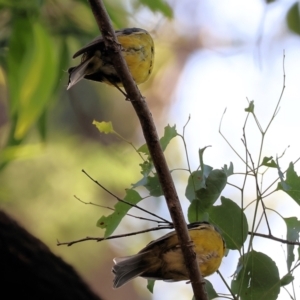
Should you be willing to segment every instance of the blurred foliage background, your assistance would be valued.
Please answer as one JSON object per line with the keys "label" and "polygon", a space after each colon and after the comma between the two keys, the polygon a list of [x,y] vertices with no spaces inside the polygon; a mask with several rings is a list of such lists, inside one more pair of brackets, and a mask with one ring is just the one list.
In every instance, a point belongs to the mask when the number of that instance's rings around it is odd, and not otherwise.
{"label": "blurred foliage background", "polygon": [[[16,0],[12,1],[2,0],[0,4],[0,161],[0,205],[32,233],[43,241],[57,254],[76,267],[93,289],[107,299],[121,299],[125,292],[129,299],[151,299],[150,294],[129,284],[120,290],[111,290],[112,276],[111,272],[112,258],[118,255],[127,255],[136,251],[150,240],[149,235],[130,239],[128,245],[134,240],[136,244],[130,249],[126,249],[122,240],[98,244],[89,242],[67,248],[56,246],[56,239],[66,241],[87,236],[101,236],[101,230],[94,225],[104,209],[82,204],[72,196],[77,195],[80,199],[112,207],[115,200],[106,194],[82,173],[82,168],[107,188],[120,196],[124,196],[124,189],[139,179],[139,158],[129,145],[113,136],[100,135],[98,131],[92,124],[93,119],[113,122],[115,130],[125,138],[137,145],[144,143],[137,119],[131,107],[120,93],[111,87],[93,82],[83,81],[67,92],[66,87],[68,79],[67,69],[77,63],[71,59],[74,52],[98,35],[99,31],[86,0]],[[114,0],[105,2],[109,14],[116,29],[127,27],[139,27],[147,29],[153,36],[156,48],[155,69],[150,79],[141,88],[153,114],[160,133],[165,125],[169,111],[174,100],[177,84],[181,79],[186,63],[195,52],[205,48],[231,47],[240,51],[239,45],[247,43],[247,37],[231,40],[224,32],[219,39],[208,26],[201,31],[195,24],[199,17],[205,19],[205,15],[197,14],[192,8],[198,4],[194,1],[186,1],[186,7],[181,1],[145,0]],[[285,21],[282,26],[289,29],[282,34],[300,34],[299,8],[297,3],[286,1],[285,6]],[[124,222],[121,232],[135,231],[136,226],[147,228],[147,224],[141,225],[136,221]],[[168,154],[169,162],[183,160],[176,144]],[[153,209],[160,205],[158,200],[146,203],[147,208]],[[259,1],[262,6],[276,5],[275,1]],[[184,17],[178,18],[182,10],[186,11]],[[234,2],[228,1],[234,11]]]}

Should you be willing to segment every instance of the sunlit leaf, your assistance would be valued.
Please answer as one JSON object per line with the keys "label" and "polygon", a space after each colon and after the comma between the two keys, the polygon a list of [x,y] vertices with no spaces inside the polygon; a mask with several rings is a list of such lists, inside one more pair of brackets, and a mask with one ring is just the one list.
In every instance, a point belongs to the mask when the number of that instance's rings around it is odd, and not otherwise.
{"label": "sunlit leaf", "polygon": [[99,131],[100,132],[106,134],[115,133],[114,129],[113,128],[112,122],[108,122],[102,121],[104,122],[99,122],[94,120],[92,124],[96,126],[96,127]]}
{"label": "sunlit leaf", "polygon": [[44,111],[49,99],[53,92],[57,79],[58,75],[56,55],[56,48],[50,37],[41,24],[28,18],[16,18],[14,25],[9,46],[8,63],[8,82],[10,97],[10,114],[17,116],[14,120],[16,121],[14,135],[15,140],[22,140],[25,136],[32,125],[34,124]]}
{"label": "sunlit leaf", "polygon": [[42,144],[26,144],[28,145],[24,145],[10,146],[5,148],[0,151],[0,165],[4,164],[17,159],[27,159],[32,158],[42,153],[44,149]]}

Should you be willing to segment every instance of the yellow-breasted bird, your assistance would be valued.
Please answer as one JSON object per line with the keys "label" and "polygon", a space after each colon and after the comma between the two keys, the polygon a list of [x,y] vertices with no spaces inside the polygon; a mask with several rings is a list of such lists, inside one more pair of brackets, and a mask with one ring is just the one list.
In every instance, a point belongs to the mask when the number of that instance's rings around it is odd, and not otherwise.
{"label": "yellow-breasted bird", "polygon": [[[76,52],[72,57],[75,58],[82,54],[81,62],[78,66],[68,69],[69,76],[68,90],[70,88],[83,78],[95,81],[104,82],[117,87],[122,85],[121,81],[113,65],[108,52],[105,46],[102,36],[98,36],[95,40]],[[115,31],[118,41],[121,45],[123,55],[130,71],[137,85],[146,81],[151,73],[153,68],[154,56],[154,44],[151,36],[146,30],[138,28],[127,28]]]}
{"label": "yellow-breasted bird", "polygon": [[[188,273],[184,261],[181,249],[179,245],[178,239],[175,230],[151,242],[144,248],[135,255],[113,259],[115,264],[112,270],[115,275],[113,283],[113,288],[118,288],[134,278],[140,276],[149,279],[172,281],[189,280]],[[188,230],[193,243],[201,273],[204,277],[212,274],[218,269],[225,253],[225,243],[220,233],[216,227],[206,222],[196,222],[188,225]]]}

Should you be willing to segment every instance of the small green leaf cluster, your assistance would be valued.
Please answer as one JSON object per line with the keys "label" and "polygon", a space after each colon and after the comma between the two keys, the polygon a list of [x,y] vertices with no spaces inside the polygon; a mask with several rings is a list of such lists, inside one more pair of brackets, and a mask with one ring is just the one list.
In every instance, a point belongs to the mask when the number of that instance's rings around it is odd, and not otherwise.
{"label": "small green leaf cluster", "polygon": [[[104,236],[107,237],[111,235],[116,229],[129,210],[134,206],[144,199],[137,190],[140,187],[144,187],[148,192],[150,196],[159,197],[163,195],[163,192],[156,173],[154,169],[153,163],[151,158],[146,143],[136,150],[140,155],[144,155],[142,164],[140,164],[142,177],[139,181],[133,184],[131,188],[126,190],[126,194],[122,202],[118,201],[114,207],[114,212],[108,216],[102,216],[97,222],[97,226],[105,230]],[[163,150],[165,150],[170,142],[177,134],[175,127],[167,126],[165,129],[164,136],[160,140],[160,144]],[[93,123],[101,133],[109,134],[108,133],[114,134],[120,137],[113,128],[111,122],[100,122],[94,121]]]}
{"label": "small green leaf cluster", "polygon": [[[242,201],[239,205],[239,199],[231,199],[222,195],[230,177],[235,174],[233,163],[224,166],[220,169],[216,169],[204,163],[204,153],[206,148],[199,149],[199,165],[196,170],[186,169],[179,169],[184,172],[188,172],[189,176],[185,192],[186,199],[190,202],[187,213],[189,223],[200,221],[207,221],[218,227],[226,243],[227,252],[237,250],[240,255],[234,275],[228,287],[233,298],[242,300],[255,299],[277,299],[281,288],[294,282],[293,270],[299,266],[300,248],[298,243],[298,257],[295,259],[294,249],[297,245],[292,242],[299,242],[300,222],[296,217],[283,218],[287,229],[287,262],[288,272],[281,279],[276,263],[265,253],[257,251],[253,248],[253,239],[257,233],[257,229],[249,229],[248,220],[244,212],[249,206],[244,207]],[[136,150],[143,160],[140,165],[142,177],[127,190],[122,202],[117,203],[112,214],[108,216],[103,216],[98,220],[97,225],[105,230],[105,237],[111,235],[131,208],[144,199],[139,193],[140,187],[148,191],[149,196],[162,197],[163,193],[146,144]],[[278,172],[278,185],[273,192],[281,190],[291,197],[299,206],[300,202],[300,178],[294,170],[294,164],[291,163],[285,173],[280,170],[278,159],[274,160],[273,157],[263,157],[257,169],[253,168],[246,162],[249,171],[243,175],[247,178],[251,173],[257,182],[258,174],[258,169],[264,167]],[[174,137],[181,137],[185,143],[184,138],[176,130],[175,126],[166,126],[164,134],[159,142],[164,152]],[[114,130],[111,123],[93,122],[102,133],[112,133],[120,137]],[[209,281],[205,280],[209,299],[213,299],[219,295]],[[251,203],[255,205],[254,224],[258,205],[263,202],[265,190],[257,194],[257,199]],[[255,115],[253,100],[245,112]],[[153,292],[154,282],[148,281],[148,289]],[[271,234],[261,236],[266,238],[277,239]]]}

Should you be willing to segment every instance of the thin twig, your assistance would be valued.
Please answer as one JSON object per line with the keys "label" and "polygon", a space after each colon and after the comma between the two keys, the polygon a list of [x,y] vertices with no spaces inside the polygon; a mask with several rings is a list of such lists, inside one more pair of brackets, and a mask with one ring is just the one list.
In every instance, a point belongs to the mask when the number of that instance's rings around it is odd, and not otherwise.
{"label": "thin twig", "polygon": [[227,139],[223,134],[221,129],[224,116],[226,112],[227,108],[226,108],[223,113],[220,121],[219,128],[219,133],[228,145],[232,150],[241,160],[243,162],[246,164],[245,160],[240,156],[240,155],[233,147]]}
{"label": "thin twig", "polygon": [[191,172],[192,174],[191,169],[189,159],[187,148],[186,142],[185,139],[185,131],[188,124],[190,121],[191,117],[190,114],[186,123],[183,127],[183,132],[182,136],[180,135],[183,141],[184,145],[186,159],[187,161],[188,169],[191,175]]}
{"label": "thin twig", "polygon": [[[263,210],[263,214],[264,214],[267,226],[269,233],[270,234],[271,234],[271,230],[269,222],[267,216],[266,212],[266,208],[264,202],[262,198],[262,194],[259,187],[258,179],[257,175],[257,171],[254,171],[255,179],[256,189],[257,195],[257,199],[261,202]],[[253,167],[254,169],[254,162],[252,158],[252,156],[249,152],[249,156]],[[253,224],[255,224],[255,219],[254,217]]]}
{"label": "thin twig", "polygon": [[135,204],[133,204],[122,199],[117,196],[107,189],[101,184],[96,180],[91,177],[85,170],[82,170],[83,173],[95,183],[105,191],[116,199],[120,202],[121,202],[130,206],[138,209],[146,213],[158,218],[159,219],[170,225],[173,225],[172,222],[169,221],[139,206]]}
{"label": "thin twig", "polygon": [[[86,202],[82,200],[78,197],[75,194],[74,197],[75,198],[80,202],[84,204],[89,205],[96,206],[101,208],[105,208],[109,210],[115,211],[115,209],[111,207],[98,204],[91,202]],[[129,216],[138,219],[153,222],[160,224],[162,223],[165,224],[166,222],[143,217],[130,214],[127,213],[126,216]],[[169,224],[171,223],[166,223]]]}
{"label": "thin twig", "polygon": [[230,287],[227,283],[227,282],[219,270],[217,270],[217,273],[221,278],[223,282],[231,294],[234,300],[237,300],[236,296],[235,296]]}
{"label": "thin twig", "polygon": [[105,240],[114,239],[131,236],[141,234],[148,232],[155,231],[163,229],[171,229],[174,228],[168,225],[169,226],[165,226],[155,227],[143,230],[130,233],[122,234],[106,237],[88,237],[77,240],[76,240],[69,242],[59,242],[57,239],[57,246],[65,245],[70,246],[71,246],[74,244],[87,241],[95,241],[100,242]]}
{"label": "thin twig", "polygon": [[249,230],[248,234],[251,235],[253,235],[269,239],[280,242],[285,244],[292,245],[299,245],[300,247],[300,242],[289,241],[284,239],[281,239],[276,237],[271,234],[265,234],[254,232],[250,232]]}

